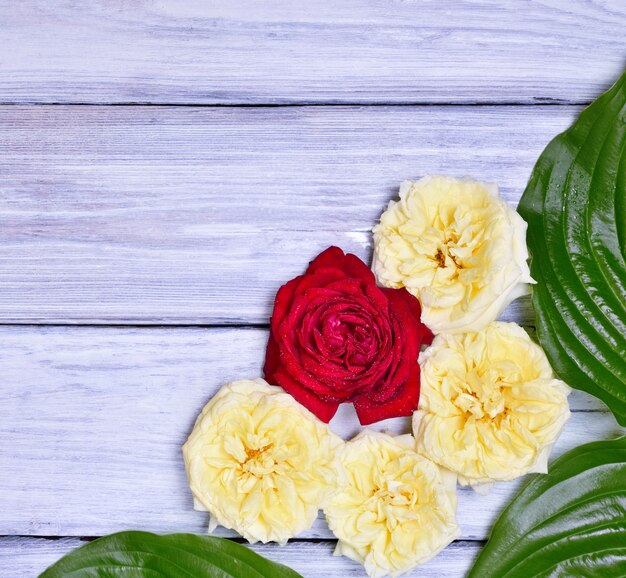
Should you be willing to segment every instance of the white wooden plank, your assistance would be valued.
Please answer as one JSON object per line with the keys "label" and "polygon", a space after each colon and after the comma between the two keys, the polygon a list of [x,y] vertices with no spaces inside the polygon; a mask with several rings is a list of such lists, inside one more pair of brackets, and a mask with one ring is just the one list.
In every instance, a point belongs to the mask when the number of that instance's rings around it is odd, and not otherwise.
{"label": "white wooden plank", "polygon": [[[231,379],[259,376],[267,333],[257,329],[174,329],[38,327],[3,328],[0,333],[3,386],[0,390],[0,471],[3,475],[0,496],[0,535],[91,536],[132,528],[161,532],[205,531],[207,515],[193,511],[180,449],[201,408],[221,385]],[[459,492],[459,517],[465,539],[484,539],[495,516],[510,499],[520,484],[498,484],[489,496],[481,497],[466,489]],[[611,414],[601,411],[575,411],[555,451],[557,455],[585,442],[617,436],[621,431]],[[360,429],[350,409],[345,407],[331,425],[346,439]],[[572,394],[572,408],[585,409],[603,407],[578,391]],[[330,538],[330,534],[321,517],[302,538]],[[408,430],[408,418],[378,423],[377,428],[399,432]],[[222,530],[219,535],[234,535]]]}
{"label": "white wooden plank", "polygon": [[[257,544],[248,547],[265,557],[288,566],[300,573],[305,578],[366,578],[366,573],[360,565],[344,557],[334,557],[332,553],[335,545],[334,541],[322,542],[294,542],[282,547],[272,544],[267,545]],[[22,537],[0,537],[0,575],[9,578],[33,578],[68,552],[86,543],[76,538],[65,538],[56,540]],[[413,572],[403,575],[407,578],[416,577],[447,578],[465,576],[480,548],[480,543],[470,542],[455,542],[430,562],[421,566]]]}
{"label": "white wooden plank", "polygon": [[[452,174],[499,182],[505,198],[516,205],[539,153],[553,136],[569,125],[579,107],[310,107],[298,108],[45,107],[0,106],[0,279],[0,321],[19,323],[267,323],[275,291],[283,282],[302,272],[311,258],[333,243],[369,260],[371,239],[369,231],[403,179],[430,173]],[[528,300],[514,304],[510,317],[527,324],[532,322]]]}
{"label": "white wooden plank", "polygon": [[440,2],[390,2],[386,0],[319,0],[303,3],[287,0],[194,2],[190,0],[163,0],[159,2],[65,2],[1,0],[2,80],[0,84],[0,102],[98,102],[214,103],[357,102],[483,102],[590,101],[624,70],[626,4],[596,0],[573,0],[485,2],[459,0]]}

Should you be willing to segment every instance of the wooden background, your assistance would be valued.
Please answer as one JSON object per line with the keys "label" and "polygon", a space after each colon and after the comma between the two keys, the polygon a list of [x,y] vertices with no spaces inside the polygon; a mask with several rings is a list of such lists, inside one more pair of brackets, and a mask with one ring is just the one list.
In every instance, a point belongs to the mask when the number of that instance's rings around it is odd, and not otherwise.
{"label": "wooden background", "polygon": [[[614,81],[626,65],[626,2],[619,0],[412,1],[390,0],[104,1],[0,0],[0,577],[30,578],[86,539],[123,529],[204,532],[207,515],[192,511],[180,450],[198,411],[224,381],[260,374],[272,298],[279,285],[300,272],[319,251],[334,243],[368,260],[371,252],[370,229],[401,181],[434,172],[496,181],[512,205],[518,201],[536,159],[551,137],[568,126],[580,109]],[[462,576],[487,538],[491,524],[518,487],[518,482],[497,485],[489,496],[458,492],[462,539],[410,576]],[[359,564],[330,556],[335,542],[321,518],[312,529],[282,548],[270,544],[253,548],[300,571],[307,578],[365,577]],[[571,396],[573,415],[554,453],[622,432],[603,404],[578,391]],[[528,299],[514,303],[503,316],[532,329],[533,317]],[[359,430],[347,408],[332,423],[344,437]],[[392,420],[377,427],[405,431],[408,420]]]}

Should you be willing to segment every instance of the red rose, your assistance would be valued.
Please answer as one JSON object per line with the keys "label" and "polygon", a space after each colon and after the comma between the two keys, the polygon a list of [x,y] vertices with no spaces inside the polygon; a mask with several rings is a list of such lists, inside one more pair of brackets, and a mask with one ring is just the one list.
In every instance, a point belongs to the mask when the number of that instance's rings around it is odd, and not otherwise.
{"label": "red rose", "polygon": [[264,370],[266,380],[281,386],[303,405],[325,422],[329,422],[342,402],[353,403],[361,424],[365,425],[387,418],[410,415],[417,408],[419,396],[419,368],[417,360],[421,345],[430,343],[433,335],[420,321],[420,306],[418,300],[404,289],[378,288],[372,272],[360,259],[335,247],[330,247],[311,262],[305,274],[290,281],[279,289],[275,300]]}

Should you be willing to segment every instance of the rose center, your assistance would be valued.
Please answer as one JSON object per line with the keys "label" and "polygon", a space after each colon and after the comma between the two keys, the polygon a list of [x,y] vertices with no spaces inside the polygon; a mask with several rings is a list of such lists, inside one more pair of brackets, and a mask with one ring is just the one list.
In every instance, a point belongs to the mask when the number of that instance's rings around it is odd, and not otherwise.
{"label": "rose center", "polygon": [[398,481],[394,479],[382,479],[372,489],[368,502],[370,511],[375,510],[378,517],[378,521],[384,523],[390,531],[401,524],[406,515],[407,509],[413,504],[412,509],[420,503],[420,496],[415,487],[409,485]]}
{"label": "rose center", "polygon": [[259,477],[273,472],[276,462],[272,454],[273,444],[270,443],[262,447],[256,448],[245,448],[245,458],[242,464],[242,470],[245,472],[253,475]]}
{"label": "rose center", "polygon": [[248,448],[245,450],[246,454],[247,457],[246,462],[252,459],[256,459],[257,457],[261,455],[267,450],[272,448],[273,444],[269,444],[265,446],[260,448],[254,449]]}
{"label": "rose center", "polygon": [[349,363],[357,365],[364,365],[374,355],[377,349],[377,341],[371,326],[366,318],[352,314],[334,316],[326,321],[323,328],[324,339],[331,353],[335,356],[344,358]]}
{"label": "rose center", "polygon": [[477,420],[491,421],[497,418],[502,419],[508,415],[509,411],[507,407],[504,393],[505,389],[500,382],[499,378],[489,375],[481,375],[476,369],[472,369],[466,376],[466,383],[461,386],[459,394],[453,401],[454,405],[466,414],[467,419],[471,417]]}
{"label": "rose center", "polygon": [[437,249],[436,253],[432,258],[438,268],[444,269],[447,268],[455,268],[457,271],[465,268],[459,254],[468,249],[459,244],[459,238],[457,234],[451,231],[444,239],[442,243]]}

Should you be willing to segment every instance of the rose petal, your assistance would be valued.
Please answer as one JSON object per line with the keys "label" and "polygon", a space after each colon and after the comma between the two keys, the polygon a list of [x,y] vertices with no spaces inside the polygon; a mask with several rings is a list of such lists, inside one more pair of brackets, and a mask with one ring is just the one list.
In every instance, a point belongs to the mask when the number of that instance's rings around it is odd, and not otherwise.
{"label": "rose petal", "polygon": [[293,396],[299,403],[305,407],[315,415],[323,422],[328,423],[335,414],[340,404],[333,400],[323,399],[308,389],[304,387],[287,372],[280,367],[274,376],[283,389]]}
{"label": "rose petal", "polygon": [[394,397],[380,403],[365,395],[354,401],[354,406],[361,425],[368,425],[384,419],[396,417],[410,416],[417,409],[418,405],[420,389],[420,374],[419,367],[415,361],[414,367],[407,380],[397,389]]}
{"label": "rose petal", "polygon": [[267,380],[271,383],[276,383],[275,379],[273,379],[273,376],[280,364],[280,353],[276,342],[271,332],[267,344],[265,361],[263,370]]}
{"label": "rose petal", "polygon": [[362,260],[352,254],[346,254],[339,248],[335,246],[331,246],[315,258],[310,264],[306,274],[312,274],[322,270],[330,269],[333,270],[340,269],[349,277],[359,279],[375,285],[375,278],[373,273]]}

